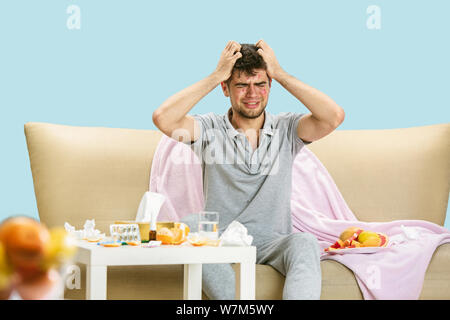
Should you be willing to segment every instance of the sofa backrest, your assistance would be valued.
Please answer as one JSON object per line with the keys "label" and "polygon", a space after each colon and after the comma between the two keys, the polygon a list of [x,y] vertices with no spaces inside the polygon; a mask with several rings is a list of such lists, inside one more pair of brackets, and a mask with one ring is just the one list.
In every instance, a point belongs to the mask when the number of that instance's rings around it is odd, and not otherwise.
{"label": "sofa backrest", "polygon": [[[95,218],[97,228],[106,233],[109,224],[117,220],[134,220],[142,195],[148,190],[152,158],[162,133],[154,130],[141,130],[95,127],[82,127],[30,122],[24,125],[38,210],[41,221],[49,226],[62,225],[67,221],[78,229],[83,227],[85,220]],[[408,219],[421,219],[444,225],[450,185],[450,123],[429,126],[387,130],[338,130],[308,146],[327,168],[354,214],[362,221],[386,221]]]}
{"label": "sofa backrest", "polygon": [[40,220],[50,227],[63,224],[67,221],[78,229],[82,228],[86,220],[95,218],[96,228],[109,234],[108,226],[116,220],[134,220],[141,198],[148,189],[152,159],[162,133],[154,130],[139,130],[96,127],[81,127],[32,122],[24,124],[37,204]]}
{"label": "sofa backrest", "polygon": [[312,143],[309,147],[325,166],[331,175],[349,207],[360,221],[377,222],[400,220],[427,220],[440,225],[444,224],[449,196],[450,184],[450,123],[418,127],[396,129],[374,130],[338,130],[318,141]]}

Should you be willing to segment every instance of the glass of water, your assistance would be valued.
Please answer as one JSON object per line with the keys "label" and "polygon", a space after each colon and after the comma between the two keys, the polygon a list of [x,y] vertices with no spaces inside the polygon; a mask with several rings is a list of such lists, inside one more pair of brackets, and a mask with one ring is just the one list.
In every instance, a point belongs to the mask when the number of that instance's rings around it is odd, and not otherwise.
{"label": "glass of water", "polygon": [[203,211],[199,213],[199,224],[198,226],[199,236],[207,238],[211,240],[217,240],[218,238],[219,212]]}

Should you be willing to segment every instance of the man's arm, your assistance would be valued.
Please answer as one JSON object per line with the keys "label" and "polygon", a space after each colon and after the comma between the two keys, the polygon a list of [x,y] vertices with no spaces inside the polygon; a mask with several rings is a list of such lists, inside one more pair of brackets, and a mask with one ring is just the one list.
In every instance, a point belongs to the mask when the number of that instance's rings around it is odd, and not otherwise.
{"label": "man's arm", "polygon": [[205,96],[221,83],[229,78],[236,60],[243,56],[240,52],[240,44],[234,41],[230,41],[223,51],[216,69],[211,75],[168,98],[162,105],[153,112],[153,121],[158,129],[171,138],[173,133],[176,129],[184,129],[189,135],[189,137],[183,137],[183,142],[194,141],[198,139],[199,131],[197,121],[191,116],[187,115],[190,110]]}
{"label": "man's arm", "polygon": [[344,110],[325,94],[290,75],[283,70],[279,64],[272,49],[261,39],[256,45],[259,49],[258,52],[264,59],[267,65],[267,70],[268,76],[276,80],[288,91],[306,106],[311,113],[301,118],[297,130],[297,134],[302,140],[311,141],[317,140],[327,135],[337,128],[343,122],[345,115]]}

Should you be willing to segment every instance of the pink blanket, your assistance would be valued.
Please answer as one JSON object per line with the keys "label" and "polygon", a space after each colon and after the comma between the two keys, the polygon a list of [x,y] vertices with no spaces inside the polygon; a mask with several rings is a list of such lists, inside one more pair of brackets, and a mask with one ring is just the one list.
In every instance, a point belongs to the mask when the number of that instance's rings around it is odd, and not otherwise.
{"label": "pink blanket", "polygon": [[187,214],[198,212],[204,209],[204,204],[201,163],[189,146],[163,135],[156,149],[152,163],[149,191],[163,194],[166,198],[160,210],[158,217],[158,221],[178,221]]}
{"label": "pink blanket", "polygon": [[[307,232],[315,235],[323,249],[334,243],[342,231],[348,227],[355,226],[368,230],[384,233],[390,237],[389,246],[382,248],[358,248],[342,254],[322,253],[321,260],[329,259],[338,261],[353,271],[365,299],[418,299],[422,289],[425,273],[435,249],[441,244],[450,242],[450,232],[443,227],[423,220],[403,220],[379,223],[358,221],[347,205],[330,175],[320,161],[308,148],[304,147],[293,163],[291,206],[294,232]],[[155,154],[151,170],[150,191],[164,194],[167,200],[161,209],[159,220],[168,220],[177,221],[187,214],[202,211],[204,204],[202,185],[202,169],[199,161],[189,147],[163,135]]]}

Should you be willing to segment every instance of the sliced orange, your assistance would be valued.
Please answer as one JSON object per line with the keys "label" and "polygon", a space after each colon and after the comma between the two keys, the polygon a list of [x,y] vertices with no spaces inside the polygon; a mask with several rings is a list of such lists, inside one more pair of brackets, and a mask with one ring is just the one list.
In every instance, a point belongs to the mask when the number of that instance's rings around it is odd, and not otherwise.
{"label": "sliced orange", "polygon": [[380,233],[378,233],[379,237],[381,238],[381,242],[380,246],[383,247],[387,246],[389,239],[387,235]]}
{"label": "sliced orange", "polygon": [[174,238],[174,234],[173,233],[170,229],[166,227],[163,227],[157,231],[156,239],[157,241],[161,241],[162,244],[172,244]]}
{"label": "sliced orange", "polygon": [[103,239],[101,238],[103,237],[94,237],[90,238],[86,238],[87,241],[90,242],[97,242]]}
{"label": "sliced orange", "polygon": [[100,244],[104,247],[120,247],[122,244],[119,242],[113,242],[111,243],[102,243]]}
{"label": "sliced orange", "polygon": [[161,227],[163,228],[160,228],[157,234],[156,239],[157,241],[161,241],[162,244],[167,245],[177,245],[183,243],[186,239],[186,228],[184,233],[183,234],[183,230],[178,228],[174,228],[170,229],[166,227]]}
{"label": "sliced orange", "polygon": [[185,233],[184,236],[188,236],[188,235],[190,231],[190,229],[186,224],[178,222],[175,222],[174,225],[175,228],[177,229],[181,229],[183,228],[180,226],[184,226]]}
{"label": "sliced orange", "polygon": [[127,245],[136,246],[140,245],[142,243],[139,241],[127,241],[127,243],[126,241]]}
{"label": "sliced orange", "polygon": [[173,237],[166,235],[161,235],[157,234],[156,240],[159,241],[161,241],[161,244],[165,245],[172,244]]}
{"label": "sliced orange", "polygon": [[172,243],[172,244],[176,245],[180,244],[185,241],[185,235],[181,229],[172,229],[173,235],[174,233],[174,237]]}
{"label": "sliced orange", "polygon": [[215,247],[219,246],[221,241],[219,240],[221,239],[216,239],[218,240],[207,240],[206,245],[211,246],[215,246]]}
{"label": "sliced orange", "polygon": [[207,244],[207,240],[206,238],[198,237],[193,237],[188,239],[189,243],[193,245],[194,246],[202,246]]}

